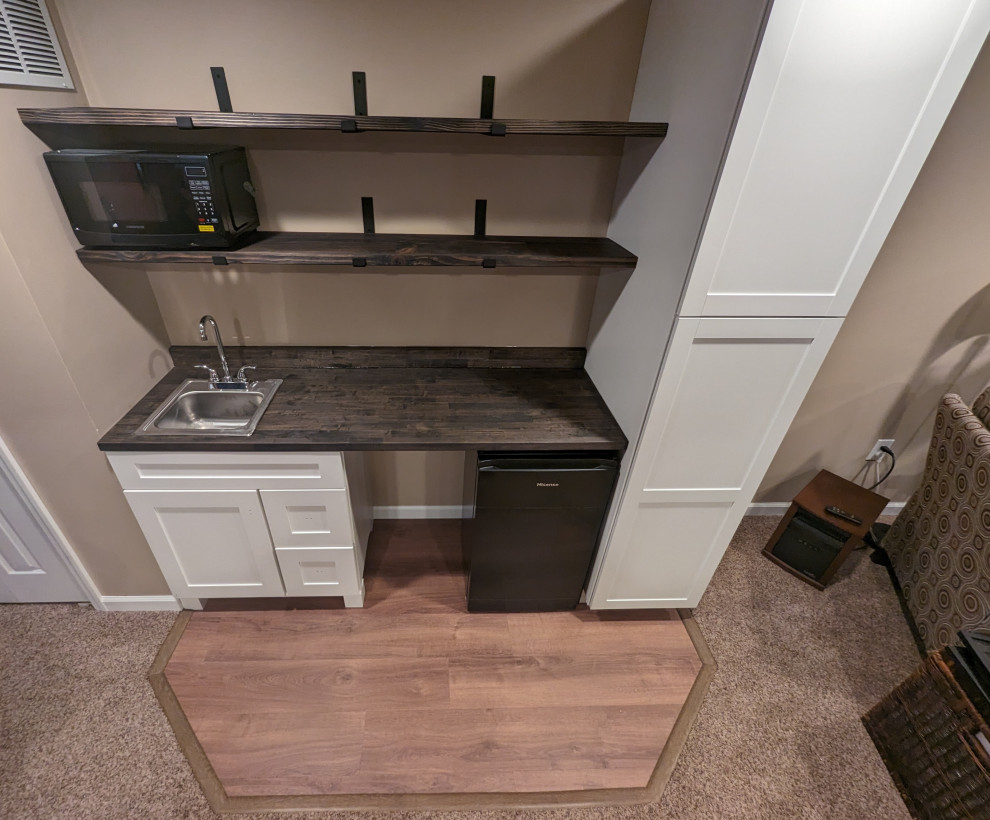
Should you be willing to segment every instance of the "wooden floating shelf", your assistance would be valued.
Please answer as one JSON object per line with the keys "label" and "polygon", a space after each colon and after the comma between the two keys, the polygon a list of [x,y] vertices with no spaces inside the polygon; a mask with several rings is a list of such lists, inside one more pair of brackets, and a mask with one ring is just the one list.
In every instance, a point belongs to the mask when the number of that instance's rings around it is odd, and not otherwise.
{"label": "wooden floating shelf", "polygon": [[76,252],[82,261],[97,262],[304,265],[389,266],[481,266],[487,268],[520,267],[636,267],[637,257],[608,238],[501,236],[482,237],[449,235],[331,233],[257,232],[257,240],[237,249],[168,250],[81,248]]}
{"label": "wooden floating shelf", "polygon": [[603,121],[560,121],[525,119],[491,119],[369,116],[226,112],[114,108],[69,107],[65,108],[18,108],[22,123],[36,131],[60,127],[157,127],[178,129],[181,121],[186,129],[251,129],[378,132],[422,132],[491,135],[493,125],[504,126],[505,135],[561,135],[665,138],[667,123]]}

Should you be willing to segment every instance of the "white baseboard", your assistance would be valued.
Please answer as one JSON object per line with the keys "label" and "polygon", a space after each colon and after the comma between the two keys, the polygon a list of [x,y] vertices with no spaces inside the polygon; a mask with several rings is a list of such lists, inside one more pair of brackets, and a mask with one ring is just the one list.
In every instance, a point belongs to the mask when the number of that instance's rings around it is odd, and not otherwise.
{"label": "white baseboard", "polygon": [[[446,519],[471,517],[471,506],[439,505],[434,506],[418,505],[400,505],[396,506],[373,506],[373,518],[378,519]],[[754,503],[748,506],[746,516],[783,516],[792,502],[786,502],[776,502]],[[897,515],[907,502],[892,502],[886,506],[881,515]]]}
{"label": "white baseboard", "polygon": [[459,505],[439,505],[435,506],[417,505],[401,505],[397,506],[373,506],[373,518],[378,519],[445,519],[470,517],[472,507]]}
{"label": "white baseboard", "polygon": [[[748,516],[783,516],[790,506],[791,502],[768,502],[764,503],[754,503],[749,506],[745,514]],[[881,515],[890,516],[896,516],[905,506],[907,502],[890,502],[884,509]]]}
{"label": "white baseboard", "polygon": [[163,596],[101,596],[100,600],[107,611],[180,611],[181,607],[177,599],[173,596],[167,595]]}
{"label": "white baseboard", "polygon": [[747,516],[783,516],[789,507],[791,502],[769,502],[765,503],[754,503],[749,505],[745,514]]}

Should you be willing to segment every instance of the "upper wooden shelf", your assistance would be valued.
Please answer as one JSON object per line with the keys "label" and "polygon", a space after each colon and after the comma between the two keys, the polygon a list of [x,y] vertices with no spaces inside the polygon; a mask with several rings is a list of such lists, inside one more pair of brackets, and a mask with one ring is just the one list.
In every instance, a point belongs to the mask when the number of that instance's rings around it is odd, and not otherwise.
{"label": "upper wooden shelf", "polygon": [[481,237],[449,235],[259,232],[254,241],[238,249],[152,250],[81,248],[76,252],[81,260],[92,262],[186,263],[378,266],[480,266],[488,268],[515,267],[635,267],[638,257],[608,238],[566,237],[494,236]]}
{"label": "upper wooden shelf", "polygon": [[71,107],[67,108],[18,108],[22,122],[54,148],[60,134],[70,137],[82,130],[101,127],[166,128],[182,131],[201,129],[237,129],[429,133],[489,135],[503,127],[505,135],[665,138],[667,123],[602,121],[561,121],[522,119],[491,119],[366,116],[229,112],[111,108]]}

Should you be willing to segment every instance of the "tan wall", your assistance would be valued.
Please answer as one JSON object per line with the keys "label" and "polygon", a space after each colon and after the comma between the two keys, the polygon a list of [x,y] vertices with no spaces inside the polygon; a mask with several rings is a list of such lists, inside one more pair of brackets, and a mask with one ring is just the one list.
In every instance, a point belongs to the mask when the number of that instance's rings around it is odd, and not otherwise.
{"label": "tan wall", "polygon": [[0,166],[0,350],[0,433],[103,594],[160,595],[168,590],[107,463],[95,444],[102,433],[168,369],[164,327],[145,274],[111,270],[95,276],[82,267],[74,256],[75,242],[42,162],[43,144],[21,125],[16,107],[86,104],[85,94],[0,87],[0,141],[5,155]]}
{"label": "tan wall", "polygon": [[[182,0],[154,6],[122,0],[58,0],[92,105],[216,109],[209,66],[224,65],[235,110],[328,113],[353,112],[351,71],[366,71],[370,114],[472,116],[479,114],[481,75],[496,75],[496,116],[551,119],[627,119],[650,0],[427,0],[337,0],[330,2],[219,0],[205,4]],[[379,232],[472,233],[475,198],[487,198],[490,234],[605,235],[618,168],[617,146],[596,141],[468,140],[363,135],[327,135],[326,150],[315,150],[313,139],[275,138],[249,152],[263,229],[361,231],[360,197],[374,196]],[[330,269],[175,267],[155,267],[150,277],[172,344],[197,343],[196,322],[206,311],[216,316],[226,340],[234,344],[528,345],[584,346],[597,280],[596,271],[483,273],[475,269],[431,269],[410,273],[371,268],[359,274]],[[392,454],[373,459],[374,504],[461,504],[460,456]]]}
{"label": "tan wall", "polygon": [[[522,271],[484,275],[470,270],[347,273],[269,269],[159,269],[149,278],[139,266],[83,267],[40,158],[43,147],[16,119],[15,107],[85,104],[87,95],[0,88],[0,141],[6,152],[0,171],[0,339],[0,381],[20,388],[0,391],[0,431],[105,594],[160,594],[165,586],[95,441],[167,367],[163,344],[192,342],[195,322],[204,311],[217,315],[231,343],[360,344],[584,344],[595,280],[593,272],[545,275]],[[647,0],[554,0],[502,2],[239,2],[138,4],[115,0],[57,0],[90,104],[214,108],[208,66],[225,65],[235,106],[242,110],[345,112],[351,110],[350,71],[367,71],[372,113],[474,116],[482,74],[497,74],[496,113],[500,116],[625,119],[648,9]],[[990,315],[987,164],[989,57],[983,53],[837,341],[766,477],[757,500],[786,501],[822,466],[852,477],[876,437],[895,437],[902,459],[887,494],[903,500],[916,483],[937,397],[951,388],[970,398],[990,379]],[[333,141],[333,150],[297,155],[271,145],[251,153],[266,228],[347,230],[359,227],[359,196],[375,195],[380,230],[470,231],[473,198],[488,197],[491,232],[598,233],[607,218],[617,159],[613,152],[544,154],[535,143],[502,144],[479,155],[464,141],[412,143],[405,139],[373,142],[373,153]],[[375,503],[389,505],[459,505],[461,455],[412,453],[374,457]]]}
{"label": "tan wall", "polygon": [[[375,504],[387,507],[432,507],[461,506],[463,491],[464,452],[434,451],[421,452],[413,451],[398,453],[371,453],[368,461],[372,495]],[[457,513],[451,512],[452,517],[457,517]]]}
{"label": "tan wall", "polygon": [[990,109],[990,47],[982,51],[844,325],[777,454],[756,498],[762,502],[788,501],[821,467],[851,478],[862,470],[864,457],[878,438],[894,438],[898,462],[893,476],[877,490],[897,501],[904,501],[919,483],[937,403],[942,394],[952,390],[970,402],[990,380],[990,231],[986,225],[990,209]]}

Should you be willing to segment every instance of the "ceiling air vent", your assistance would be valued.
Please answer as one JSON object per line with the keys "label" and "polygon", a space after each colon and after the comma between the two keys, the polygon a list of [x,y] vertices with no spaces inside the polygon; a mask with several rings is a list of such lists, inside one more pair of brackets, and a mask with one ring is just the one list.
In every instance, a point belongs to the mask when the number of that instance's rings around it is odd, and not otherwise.
{"label": "ceiling air vent", "polygon": [[0,84],[70,89],[74,87],[48,13],[43,0],[0,0]]}

